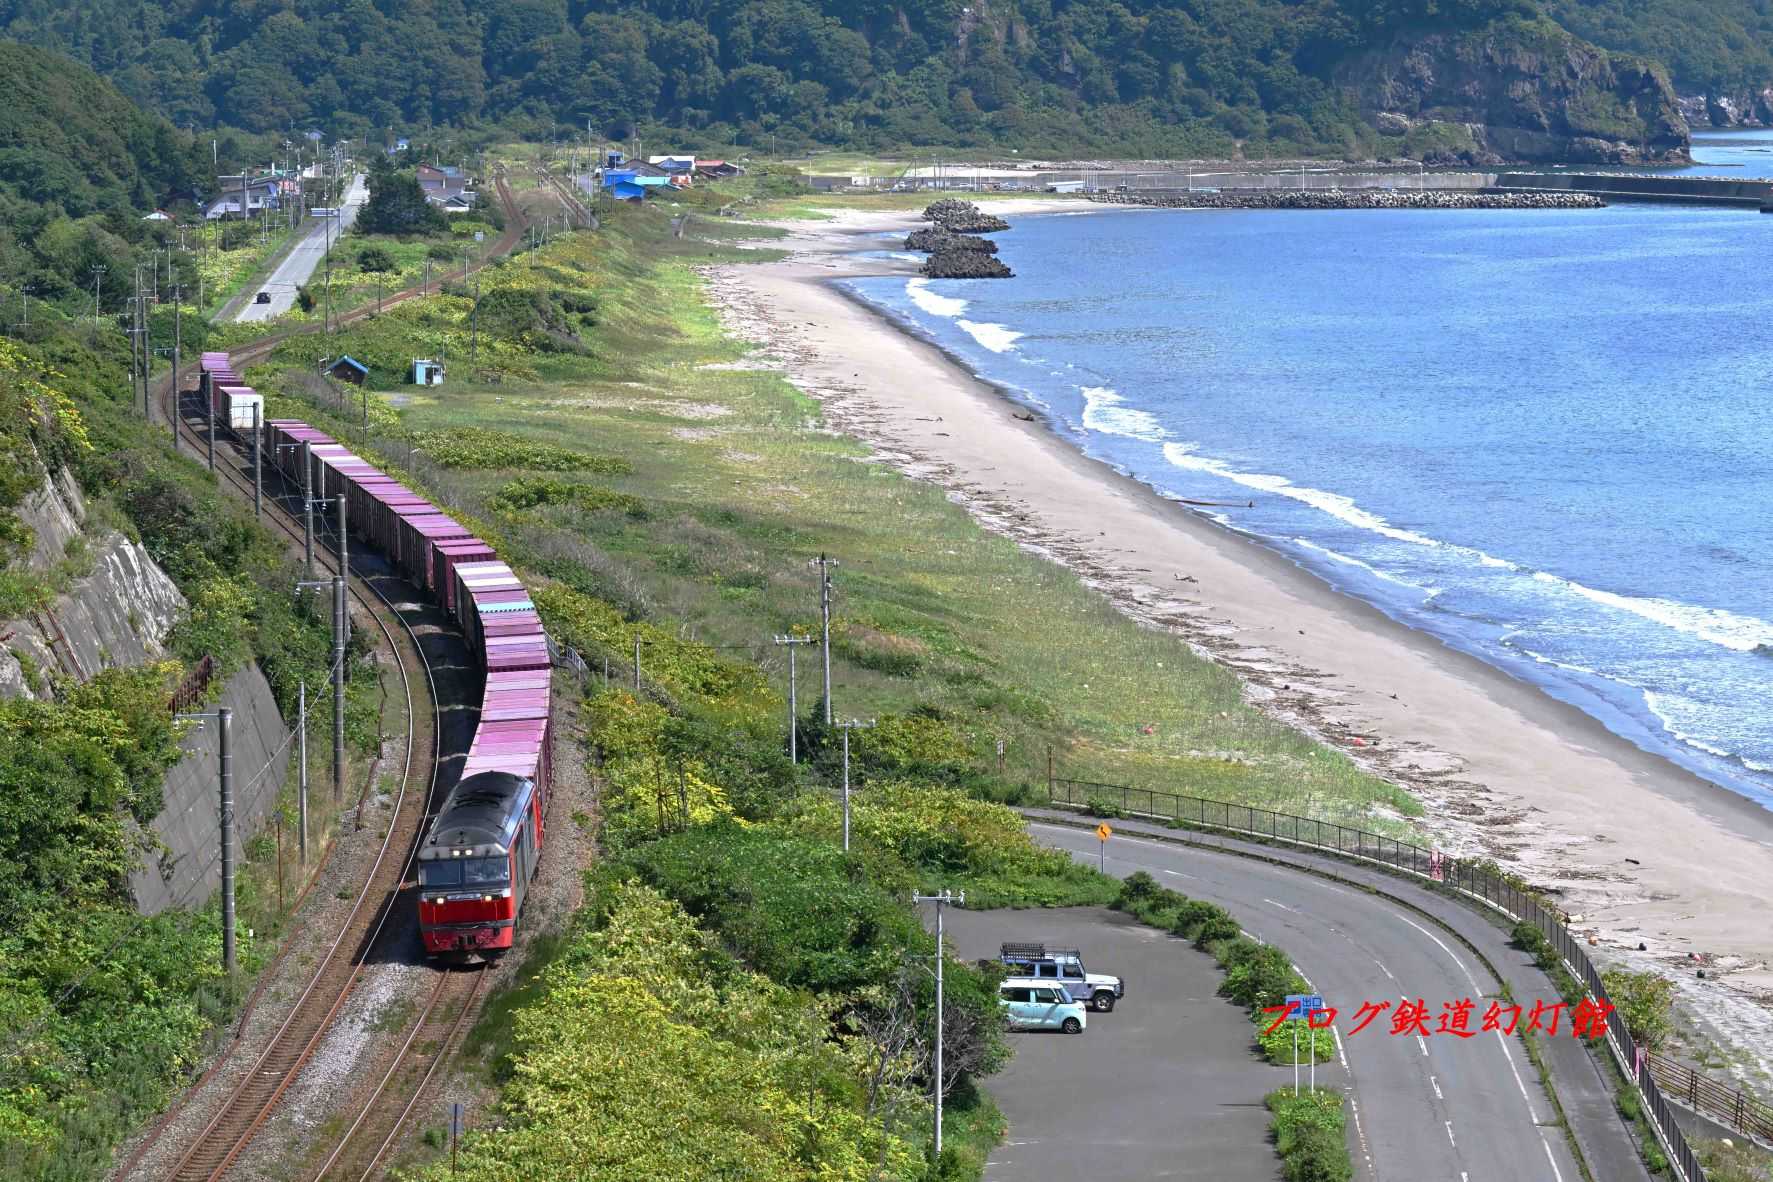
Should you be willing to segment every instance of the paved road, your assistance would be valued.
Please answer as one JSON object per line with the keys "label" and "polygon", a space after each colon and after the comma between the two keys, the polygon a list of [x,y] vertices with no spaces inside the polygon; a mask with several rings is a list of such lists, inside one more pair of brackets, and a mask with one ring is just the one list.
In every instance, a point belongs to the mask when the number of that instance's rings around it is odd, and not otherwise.
{"label": "paved road", "polygon": [[[1212,959],[1183,942],[1103,908],[982,911],[949,909],[944,917],[948,937],[957,954],[966,959],[994,958],[1003,940],[1036,941],[1080,949],[1091,971],[1117,974],[1127,981],[1127,995],[1111,1014],[1088,1013],[1085,1033],[1012,1032],[1015,1055],[1008,1067],[986,1084],[1010,1123],[1006,1143],[990,1155],[985,1182],[1138,1182],[1160,1178],[1223,1182],[1276,1182],[1281,1168],[1268,1137],[1264,1094],[1291,1081],[1290,1068],[1275,1068],[1254,1056],[1245,1012],[1215,995],[1222,976]],[[1335,1066],[1319,1068],[1319,1083],[1346,1084],[1346,1076]]]}
{"label": "paved road", "polygon": [[[1550,1103],[1519,1043],[1492,1032],[1471,1038],[1392,1036],[1385,1017],[1357,1035],[1342,1033],[1339,1050],[1355,1092],[1351,1138],[1357,1178],[1388,1182],[1404,1179],[1444,1182],[1577,1182],[1581,1177]],[[1221,904],[1255,935],[1284,947],[1326,1002],[1341,1010],[1336,1026],[1345,1032],[1361,1002],[1424,1000],[1434,1026],[1443,1002],[1472,998],[1480,1015],[1499,985],[1472,953],[1430,921],[1371,894],[1242,857],[1132,836],[1123,828],[1109,843],[1106,869],[1120,878],[1142,869],[1182,893]],[[1094,835],[1071,827],[1032,822],[1035,837],[1094,865],[1099,847]],[[1131,1078],[1128,1090],[1151,1086],[1154,1081]]]}
{"label": "paved road", "polygon": [[[308,232],[290,251],[265,282],[244,294],[244,304],[233,320],[241,323],[265,321],[287,313],[294,305],[297,287],[306,283],[323,262],[330,244],[337,242],[339,236],[351,227],[368,194],[363,175],[359,173],[351,180],[337,218],[310,218],[312,225]],[[271,301],[265,305],[253,301],[260,290],[270,293]]]}

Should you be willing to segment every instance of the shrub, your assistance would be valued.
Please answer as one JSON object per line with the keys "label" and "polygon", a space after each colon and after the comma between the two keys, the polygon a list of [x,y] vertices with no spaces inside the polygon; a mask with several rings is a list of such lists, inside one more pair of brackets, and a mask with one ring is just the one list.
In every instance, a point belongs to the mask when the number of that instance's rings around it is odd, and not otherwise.
{"label": "shrub", "polygon": [[1171,927],[1173,934],[1193,942],[1199,936],[1204,925],[1211,921],[1230,918],[1222,908],[1204,901],[1188,900],[1179,907]]}
{"label": "shrub", "polygon": [[1344,1100],[1341,1093],[1333,1089],[1320,1089],[1295,1095],[1289,1087],[1268,1094],[1265,1102],[1272,1113],[1271,1128],[1287,1182],[1346,1182],[1353,1177],[1352,1163],[1346,1147]]}
{"label": "shrub", "polygon": [[1225,957],[1226,976],[1219,989],[1219,994],[1257,1011],[1283,1002],[1286,995],[1302,984],[1289,959],[1281,950],[1271,945],[1258,945],[1244,937],[1233,943],[1237,955]]}
{"label": "shrub", "polygon": [[1125,812],[1121,807],[1103,796],[1092,794],[1087,800],[1084,811],[1091,816],[1113,819],[1123,817]]}
{"label": "shrub", "polygon": [[1537,926],[1524,920],[1516,922],[1511,933],[1511,943],[1517,948],[1530,954],[1539,968],[1547,973],[1552,971],[1559,965],[1559,957],[1549,940]]}
{"label": "shrub", "polygon": [[1632,972],[1611,969],[1603,974],[1603,985],[1632,1039],[1649,1050],[1657,1050],[1664,1042],[1674,1026],[1672,1013],[1674,990],[1673,982],[1654,972]]}
{"label": "shrub", "polygon": [[1216,942],[1236,940],[1241,937],[1241,927],[1228,913],[1211,917],[1202,922],[1194,938],[1194,943],[1197,948],[1206,949]]}
{"label": "shrub", "polygon": [[361,248],[357,255],[357,266],[360,271],[367,273],[383,273],[395,271],[398,267],[392,253],[382,246],[371,244]]}

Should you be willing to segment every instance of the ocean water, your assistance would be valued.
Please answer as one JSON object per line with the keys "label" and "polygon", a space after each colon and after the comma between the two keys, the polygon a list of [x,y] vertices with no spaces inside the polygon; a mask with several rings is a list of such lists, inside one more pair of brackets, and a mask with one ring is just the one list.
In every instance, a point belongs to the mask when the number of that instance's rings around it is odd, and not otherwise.
{"label": "ocean water", "polygon": [[[1588,710],[1618,733],[1773,808],[1773,284],[1773,217],[1735,210],[1625,205],[1598,211],[1126,211],[1024,218],[999,238],[1014,281],[854,280],[857,292],[1045,415],[1075,445],[1169,495],[1246,503],[1213,511],[1227,526],[1263,539],[1339,588]],[[1760,136],[1730,137],[1742,157],[1773,148],[1773,132]]]}

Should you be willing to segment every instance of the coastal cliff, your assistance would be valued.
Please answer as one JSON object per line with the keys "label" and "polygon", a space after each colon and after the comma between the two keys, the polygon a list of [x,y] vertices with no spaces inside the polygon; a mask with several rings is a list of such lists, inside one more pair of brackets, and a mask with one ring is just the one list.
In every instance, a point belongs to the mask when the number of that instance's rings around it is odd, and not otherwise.
{"label": "coastal cliff", "polygon": [[1356,93],[1363,114],[1397,147],[1394,154],[1422,159],[1429,163],[1483,165],[1519,161],[1613,164],[1668,164],[1688,161],[1688,128],[1664,68],[1647,60],[1600,49],[1548,21],[1511,20],[1464,32],[1430,32],[1399,35],[1384,47],[1345,59],[1338,80]]}

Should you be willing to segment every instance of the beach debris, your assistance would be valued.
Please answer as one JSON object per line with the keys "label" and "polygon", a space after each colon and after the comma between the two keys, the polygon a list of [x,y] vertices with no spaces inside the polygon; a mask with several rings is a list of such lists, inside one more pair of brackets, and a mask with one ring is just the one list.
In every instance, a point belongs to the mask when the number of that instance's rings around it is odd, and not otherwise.
{"label": "beach debris", "polygon": [[1032,413],[1022,412],[1012,412],[1012,417],[1019,420],[1029,422],[1035,421],[1035,417]]}

